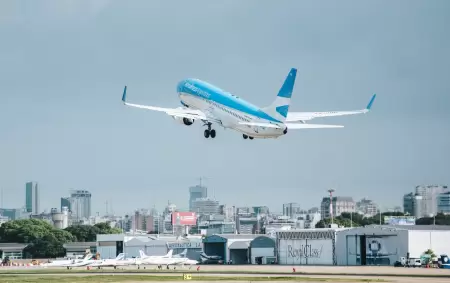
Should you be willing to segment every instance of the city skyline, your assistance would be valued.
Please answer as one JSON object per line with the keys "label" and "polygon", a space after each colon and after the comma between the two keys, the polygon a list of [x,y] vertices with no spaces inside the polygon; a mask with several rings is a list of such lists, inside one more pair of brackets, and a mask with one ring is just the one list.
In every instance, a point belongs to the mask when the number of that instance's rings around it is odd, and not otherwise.
{"label": "city skyline", "polygon": [[[130,209],[115,210],[114,203],[106,201],[101,203],[94,197],[91,204],[91,200],[89,200],[89,210],[91,216],[100,215],[105,215],[113,213],[116,215],[122,215],[131,213],[137,209],[148,209],[150,210],[155,208],[159,211],[163,211],[169,203],[175,205],[178,210],[185,211],[190,211],[191,200],[192,192],[196,192],[197,189],[201,188],[206,193],[208,189],[208,185],[198,183],[200,184],[188,186],[185,189],[187,194],[179,203],[169,200],[155,204],[151,204],[148,206],[135,206]],[[247,203],[247,202],[240,204],[232,203],[228,203],[216,198],[212,198],[221,204],[225,204],[229,206],[244,207],[267,206],[273,212],[284,214],[284,206],[291,204],[299,205],[300,210],[308,210],[312,208],[321,207],[323,199],[328,199],[327,191],[316,205],[312,205],[311,203],[303,204],[300,202],[290,202],[286,201],[272,206],[265,203]],[[404,196],[409,192],[405,192],[399,200],[392,202],[395,204],[381,204],[376,200],[367,195],[360,197],[349,196],[335,193],[333,199],[343,197],[353,199],[355,206],[359,200],[364,201],[367,197],[371,201],[377,202],[377,210],[379,206],[382,211],[387,211],[396,207],[404,207]],[[70,204],[65,204],[70,202],[71,197],[66,197],[62,196],[58,198],[59,202],[58,206],[43,207],[40,212],[48,212],[53,208],[57,207],[62,210],[62,206],[68,206],[70,211]],[[91,191],[79,190],[72,188],[66,191],[72,194],[76,192],[85,192],[91,195]],[[14,208],[26,208],[26,202],[21,205],[10,207],[0,207],[9,209]],[[423,186],[441,186],[448,187],[445,185],[418,185],[413,187],[415,188]],[[97,207],[103,207],[104,211],[100,209],[94,209]],[[37,182],[31,182],[36,186]],[[30,182],[26,182],[26,188],[27,186]],[[43,190],[39,190],[40,195]],[[208,196],[204,199],[210,199]]]}
{"label": "city skyline", "polygon": [[[366,197],[386,206],[400,206],[403,195],[419,184],[448,184],[449,131],[445,131],[450,122],[449,70],[450,60],[448,32],[450,1],[381,1],[371,2],[351,1],[330,3],[327,9],[317,2],[288,1],[282,5],[276,2],[243,1],[180,3],[174,11],[171,1],[136,1],[132,3],[103,1],[18,1],[0,3],[0,30],[3,38],[0,48],[2,99],[0,115],[0,167],[4,206],[23,207],[25,181],[34,180],[39,183],[40,210],[60,207],[60,200],[70,188],[86,189],[92,193],[92,213],[105,211],[105,201],[117,212],[126,213],[136,207],[164,206],[168,201],[187,207],[188,189],[200,175],[207,177],[205,184],[216,200],[231,205],[264,205],[281,210],[283,202],[297,202],[303,206],[319,206],[328,188],[335,188],[338,196],[350,196],[357,200]],[[240,136],[224,134],[223,129],[217,127],[219,139],[204,139],[200,123],[187,127],[163,115],[146,111],[128,111],[120,101],[124,85],[128,86],[128,97],[139,103],[165,106],[180,105],[175,82],[188,77],[197,77],[263,107],[273,101],[287,70],[296,67],[298,72],[290,109],[297,111],[330,111],[364,107],[370,94],[377,93],[377,100],[370,114],[332,120],[345,128],[319,131],[308,130],[289,133],[281,139],[244,141]],[[182,20],[186,14],[190,15],[189,21]]]}

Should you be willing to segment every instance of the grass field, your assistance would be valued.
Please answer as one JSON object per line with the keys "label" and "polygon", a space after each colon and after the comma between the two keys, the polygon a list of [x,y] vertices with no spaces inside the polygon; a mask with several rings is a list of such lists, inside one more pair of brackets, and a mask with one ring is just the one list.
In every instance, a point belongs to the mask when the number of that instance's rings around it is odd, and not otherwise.
{"label": "grass field", "polygon": [[[148,282],[169,281],[173,282],[186,280],[185,279],[182,274],[175,276],[138,275],[90,275],[81,274],[77,275],[66,276],[56,275],[4,275],[0,276],[0,282],[17,283],[21,282],[46,283],[80,283],[103,282]],[[193,275],[190,279],[185,281],[204,281],[208,282],[227,281],[239,281],[243,282],[268,281],[272,282],[275,281],[306,282],[384,282],[388,282],[388,281],[377,279],[360,279],[322,278],[277,276],[243,277],[235,276],[237,277],[203,276],[197,276]]]}

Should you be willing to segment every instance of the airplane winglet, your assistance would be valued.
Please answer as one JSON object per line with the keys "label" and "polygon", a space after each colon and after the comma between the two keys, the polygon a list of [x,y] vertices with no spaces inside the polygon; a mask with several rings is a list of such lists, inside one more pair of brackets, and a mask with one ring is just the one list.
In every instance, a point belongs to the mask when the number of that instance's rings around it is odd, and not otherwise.
{"label": "airplane winglet", "polygon": [[123,103],[126,103],[126,96],[127,86],[125,86],[124,89],[122,99]]}
{"label": "airplane winglet", "polygon": [[374,101],[376,97],[376,94],[374,94],[371,99],[366,108],[366,110],[370,110]]}

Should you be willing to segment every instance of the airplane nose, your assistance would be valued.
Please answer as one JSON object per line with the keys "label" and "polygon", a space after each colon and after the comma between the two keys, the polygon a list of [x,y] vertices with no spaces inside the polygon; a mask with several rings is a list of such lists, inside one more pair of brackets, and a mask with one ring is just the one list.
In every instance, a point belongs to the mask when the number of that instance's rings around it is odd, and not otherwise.
{"label": "airplane nose", "polygon": [[186,81],[184,80],[180,81],[177,85],[177,92],[180,93],[181,93],[184,87],[184,85]]}

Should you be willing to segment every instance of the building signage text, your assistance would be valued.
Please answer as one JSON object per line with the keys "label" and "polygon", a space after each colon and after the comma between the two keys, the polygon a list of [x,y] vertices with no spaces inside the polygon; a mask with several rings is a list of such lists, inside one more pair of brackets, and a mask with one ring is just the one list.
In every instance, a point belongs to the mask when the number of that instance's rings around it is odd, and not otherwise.
{"label": "building signage text", "polygon": [[301,247],[297,248],[292,247],[294,246],[288,245],[288,257],[297,258],[320,258],[322,253],[323,247],[324,246],[320,246],[320,248],[312,247],[312,245],[310,244],[304,244],[306,245],[301,245],[299,246]]}
{"label": "building signage text", "polygon": [[199,242],[191,242],[187,243],[168,243],[168,248],[170,249],[174,249],[178,248],[187,249],[202,248],[201,243]]}

